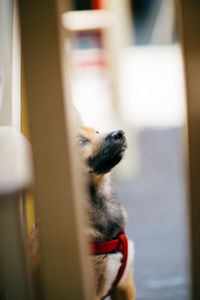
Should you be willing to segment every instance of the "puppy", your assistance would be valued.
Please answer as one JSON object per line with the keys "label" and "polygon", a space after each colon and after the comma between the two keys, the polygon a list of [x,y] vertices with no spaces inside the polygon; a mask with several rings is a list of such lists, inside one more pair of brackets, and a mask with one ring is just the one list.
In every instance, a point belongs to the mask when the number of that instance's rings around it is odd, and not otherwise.
{"label": "puppy", "polygon": [[[110,175],[111,170],[120,162],[124,155],[127,145],[124,132],[121,130],[114,131],[108,134],[101,134],[93,129],[82,126],[79,126],[76,141],[81,156],[84,163],[84,170],[87,176],[88,196],[88,216],[89,221],[85,231],[90,245],[99,245],[103,243],[115,240],[120,236],[126,225],[126,213],[116,197],[113,188]],[[135,290],[132,275],[132,270],[134,251],[132,242],[128,241],[127,247],[128,253],[124,271],[117,283],[117,286],[113,289],[115,283],[122,266],[123,254],[116,249],[108,253],[90,255],[94,269],[95,283],[95,300],[100,300],[109,294],[113,300],[121,299],[131,300],[135,299]],[[38,282],[40,275],[40,261],[39,246],[38,225],[32,231],[27,241],[28,256],[30,261],[33,276],[36,289],[38,289]]]}
{"label": "puppy", "polygon": [[[90,223],[87,231],[89,243],[99,243],[111,241],[117,238],[126,224],[126,215],[124,209],[119,202],[114,193],[110,175],[110,171],[120,162],[124,155],[127,145],[124,132],[121,130],[114,131],[108,134],[101,134],[93,129],[84,127],[79,127],[77,141],[81,155],[85,163],[86,171],[88,175],[88,189],[89,221]],[[101,299],[107,295],[111,289],[120,268],[123,257],[122,252],[117,251],[99,255],[92,255],[91,258],[94,266],[96,299]],[[128,257],[125,270],[116,288],[111,292],[111,299],[121,299],[134,300],[135,290],[132,278],[133,251],[133,244],[130,240],[128,243]]]}

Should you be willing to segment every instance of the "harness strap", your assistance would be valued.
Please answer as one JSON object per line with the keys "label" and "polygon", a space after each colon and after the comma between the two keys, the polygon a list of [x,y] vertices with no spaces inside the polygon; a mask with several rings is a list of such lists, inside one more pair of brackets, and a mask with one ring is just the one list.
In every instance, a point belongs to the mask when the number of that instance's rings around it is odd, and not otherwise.
{"label": "harness strap", "polygon": [[122,252],[122,246],[121,241],[118,237],[117,239],[110,241],[98,243],[94,243],[89,245],[89,253],[93,255],[104,254],[109,253],[113,251],[118,250],[121,252]]}
{"label": "harness strap", "polygon": [[117,286],[119,282],[122,277],[126,266],[128,255],[128,240],[125,234],[126,233],[122,233],[118,235],[117,239],[110,241],[99,243],[93,243],[89,245],[89,253],[93,255],[103,254],[110,253],[110,252],[118,250],[119,251],[123,254],[122,263],[115,280],[112,285],[110,290],[109,291],[106,296],[103,297],[103,299],[109,295]]}

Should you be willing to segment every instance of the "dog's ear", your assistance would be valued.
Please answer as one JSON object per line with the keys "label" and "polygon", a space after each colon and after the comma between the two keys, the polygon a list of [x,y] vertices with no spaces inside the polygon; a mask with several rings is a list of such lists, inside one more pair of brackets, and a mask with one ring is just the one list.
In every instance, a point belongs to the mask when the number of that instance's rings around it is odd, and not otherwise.
{"label": "dog's ear", "polygon": [[73,121],[76,126],[82,126],[84,125],[81,117],[80,114],[74,105],[72,103],[72,115]]}

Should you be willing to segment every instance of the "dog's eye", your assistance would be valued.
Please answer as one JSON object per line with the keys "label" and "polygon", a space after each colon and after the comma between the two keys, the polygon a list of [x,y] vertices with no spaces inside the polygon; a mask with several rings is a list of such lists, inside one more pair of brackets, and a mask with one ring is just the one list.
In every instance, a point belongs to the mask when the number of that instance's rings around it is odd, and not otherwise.
{"label": "dog's eye", "polygon": [[84,145],[88,144],[88,139],[80,138],[77,140],[77,144],[81,146],[86,146]]}
{"label": "dog's eye", "polygon": [[99,131],[96,131],[97,134],[99,134]]}

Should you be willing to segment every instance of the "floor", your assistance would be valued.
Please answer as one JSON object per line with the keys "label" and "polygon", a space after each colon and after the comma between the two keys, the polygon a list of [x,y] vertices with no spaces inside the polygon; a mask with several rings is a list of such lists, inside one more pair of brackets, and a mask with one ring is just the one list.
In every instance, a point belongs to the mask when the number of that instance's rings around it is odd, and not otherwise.
{"label": "floor", "polygon": [[136,300],[189,300],[188,255],[187,230],[186,202],[183,139],[183,130],[180,128],[175,128],[158,130],[158,129],[142,129],[139,135],[139,146],[141,167],[140,172],[136,178],[128,181],[117,181],[116,188],[118,196],[128,211],[129,219],[127,230],[129,237],[134,240],[136,252],[134,270],[134,276],[136,284]]}

